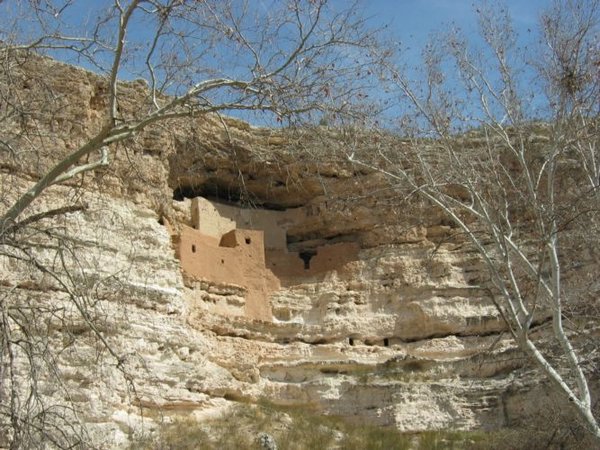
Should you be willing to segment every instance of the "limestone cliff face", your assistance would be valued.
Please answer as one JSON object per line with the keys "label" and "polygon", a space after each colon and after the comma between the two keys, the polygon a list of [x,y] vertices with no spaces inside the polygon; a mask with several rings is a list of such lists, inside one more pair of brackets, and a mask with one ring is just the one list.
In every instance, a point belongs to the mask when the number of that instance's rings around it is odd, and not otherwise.
{"label": "limestone cliff face", "polygon": [[[276,131],[253,128],[230,119],[225,130],[217,119],[207,117],[146,131],[112,155],[111,167],[50,190],[27,214],[76,202],[85,208],[46,221],[45,225],[75,239],[69,244],[74,250],[57,265],[57,250],[37,236],[32,245],[39,260],[57,270],[63,283],[1,255],[0,291],[19,302],[42,302],[62,309],[74,321],[71,329],[64,329],[65,320],[49,321],[50,345],[61,350],[57,358],[72,403],[99,447],[123,446],[140,433],[151,432],[161,420],[180,415],[202,418],[216,414],[234,402],[267,400],[279,404],[304,406],[320,414],[333,414],[408,431],[435,429],[494,429],[513,424],[529,412],[529,400],[546,391],[504,332],[504,325],[485,293],[474,287],[486,276],[480,261],[433,209],[414,201],[398,204],[395,194],[378,174],[361,172],[342,165],[318,163],[302,154],[296,158],[290,151],[298,143]],[[60,115],[42,112],[32,120],[53,137],[54,149],[36,160],[4,158],[1,181],[5,206],[51,163],[99,127],[97,109],[104,107],[101,79],[85,71],[37,57],[24,62],[20,72],[32,90],[45,72],[45,88],[58,92]],[[242,272],[244,279],[222,276],[203,263],[223,251],[223,262],[242,239],[255,240],[258,235],[207,236],[204,256],[185,230],[194,226],[191,197],[208,196],[215,208],[247,210],[294,211],[293,218],[284,223],[284,244],[268,244],[264,254],[248,253],[233,259],[258,257],[271,278],[259,280],[261,288],[251,284],[261,271]],[[67,298],[68,289],[84,285],[96,294],[91,310],[115,355],[108,354],[80,320]],[[337,245],[353,251],[333,253],[336,261],[315,271],[319,251]],[[131,103],[120,106],[133,114],[142,82],[122,85],[131,93]],[[47,389],[47,402],[65,402],[64,390]],[[278,261],[294,257],[299,268],[277,270]],[[186,266],[178,245],[184,245],[198,262]],[[17,124],[4,122],[5,129]]]}

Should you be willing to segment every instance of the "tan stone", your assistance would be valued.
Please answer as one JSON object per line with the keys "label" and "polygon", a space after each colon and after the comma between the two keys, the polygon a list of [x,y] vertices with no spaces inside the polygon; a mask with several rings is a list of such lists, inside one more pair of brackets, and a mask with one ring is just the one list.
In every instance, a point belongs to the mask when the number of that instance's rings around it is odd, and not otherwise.
{"label": "tan stone", "polygon": [[[79,288],[89,288],[98,327],[122,361],[112,359],[89,333],[61,284],[15,259],[0,255],[0,294],[5,301],[57,307],[70,320],[65,324],[50,316],[43,326],[50,331],[47,350],[54,352],[66,389],[98,448],[128,448],[131,436],[157,429],[160,423],[182,415],[204,419],[221,413],[236,399],[252,402],[266,400],[407,431],[442,429],[498,429],[525,417],[526,409],[549,391],[538,374],[515,349],[496,310],[478,284],[486,278],[485,267],[435,209],[416,200],[395,207],[397,194],[380,176],[329,161],[325,166],[293,153],[279,131],[259,129],[225,117],[230,133],[224,133],[220,120],[209,116],[188,122],[175,120],[166,127],[144,131],[123,150],[111,155],[111,167],[80,179],[51,188],[26,211],[29,216],[77,200],[88,205],[86,210],[51,219],[42,223],[61,236],[70,236],[77,258],[64,259],[64,268],[48,234],[36,233],[35,257]],[[55,93],[56,105],[36,123],[40,136],[49,136],[48,143],[30,142],[40,153],[24,153],[22,162],[1,161],[0,185],[5,206],[62,155],[76,148],[101,126],[101,111],[106,105],[106,80],[85,71],[40,57],[16,68],[15,76],[35,82]],[[253,209],[202,199],[171,202],[174,190],[213,187],[240,191],[240,175],[250,196],[279,210]],[[122,115],[133,116],[143,102],[143,83],[123,83]],[[65,405],[64,391],[47,386],[42,397],[47,404]],[[593,283],[598,262],[582,250]],[[321,150],[323,140],[315,139],[310,150]],[[22,91],[21,99],[36,98],[37,93]],[[125,368],[131,377],[127,382],[116,366]],[[16,124],[3,121],[1,132]],[[598,340],[596,330],[584,338]],[[19,354],[16,367],[25,366]]]}
{"label": "tan stone", "polygon": [[210,201],[201,197],[192,198],[191,208],[192,226],[207,236],[219,237],[236,228],[255,230],[262,230],[264,234],[265,249],[287,251],[287,241],[286,226],[301,222],[303,214],[300,209],[294,209],[279,211],[256,208],[241,208]]}

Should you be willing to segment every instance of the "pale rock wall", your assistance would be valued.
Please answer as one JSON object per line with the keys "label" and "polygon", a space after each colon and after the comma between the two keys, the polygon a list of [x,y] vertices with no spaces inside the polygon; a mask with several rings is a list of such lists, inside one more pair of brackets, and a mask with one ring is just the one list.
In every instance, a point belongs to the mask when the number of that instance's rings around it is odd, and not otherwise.
{"label": "pale rock wall", "polygon": [[[226,133],[215,118],[208,117],[143,132],[125,152],[116,152],[109,168],[88,175],[81,190],[78,182],[52,188],[26,212],[31,214],[77,201],[89,203],[87,209],[47,221],[46,226],[74,239],[77,259],[66,259],[69,277],[58,264],[57,248],[46,244],[47,235],[38,234],[35,251],[42,262],[52,265],[66,281],[101,296],[92,308],[104,336],[125,368],[129,381],[80,320],[63,287],[14,259],[0,256],[0,295],[17,305],[26,301],[66,310],[68,322],[45,322],[72,404],[98,448],[126,448],[135,437],[154,433],[160,423],[181,416],[205,419],[240,400],[295,405],[321,412],[411,431],[430,429],[493,429],[530,420],[540,398],[548,397],[549,387],[514,346],[487,295],[476,287],[487,277],[484,266],[435,208],[417,201],[397,206],[396,196],[380,174],[356,171],[340,163],[307,161],[283,151],[289,140],[276,131],[256,129],[231,119]],[[3,161],[0,185],[4,207],[54,161],[81,143],[100,126],[105,100],[105,81],[89,72],[35,57],[17,68],[30,83],[22,98],[36,99],[35,83],[46,92],[60,114],[35,117],[40,136],[60,136],[47,145],[31,142],[43,152],[17,163]],[[294,258],[290,273],[270,295],[271,311],[251,308],[248,291],[264,289],[243,280],[256,280],[256,266],[241,266],[228,273],[215,264],[245,250],[241,235],[230,235],[240,246],[219,247],[223,233],[261,223],[267,232],[266,246]],[[190,222],[189,209],[170,199],[175,189],[238,187],[241,171],[246,189],[256,198],[294,213],[268,212],[264,217],[223,207],[218,214],[236,225],[203,237],[182,226]],[[172,220],[173,229],[182,229],[181,250],[205,249],[207,258],[190,264],[195,255],[175,257],[169,231],[158,223],[162,214]],[[139,111],[144,84],[130,83],[121,86],[129,95],[120,108],[126,116]],[[47,404],[65,404],[67,397],[42,374]],[[318,249],[307,272],[298,254],[306,249]],[[283,250],[281,229],[287,230],[288,246]],[[329,266],[328,253],[337,254],[337,263]],[[182,277],[182,270],[198,273],[199,277]],[[20,367],[25,367],[24,355],[16,354]],[[261,259],[254,249],[243,256]]]}
{"label": "pale rock wall", "polygon": [[[63,288],[52,280],[4,256],[0,256],[0,294],[16,302],[34,301],[67,313],[48,317],[52,332],[48,335],[51,350],[55,351],[64,384],[64,391],[40,369],[40,383],[45,393],[44,403],[60,405],[69,397],[80,421],[88,422],[91,438],[98,448],[126,448],[133,430],[141,431],[153,423],[139,406],[146,406],[145,411],[174,410],[190,410],[199,405],[210,405],[214,403],[210,397],[187,389],[186,384],[191,378],[205,378],[207,374],[214,373],[226,384],[227,374],[206,359],[206,350],[210,344],[199,332],[187,326],[184,319],[188,310],[184,297],[184,286],[168,233],[158,222],[155,212],[126,200],[85,192],[80,199],[88,204],[85,211],[65,215],[53,223],[53,229],[75,236],[76,259],[64,254],[64,269],[56,265],[59,248],[41,246],[33,249],[40,263],[53,267],[68,287],[71,279],[79,291],[84,292],[86,286],[90,289],[89,296],[95,302],[89,305],[89,312],[115,354],[122,358],[122,365],[136,389],[134,396],[122,372],[117,369],[117,362],[86,328]],[[28,211],[33,213],[61,203],[73,193],[69,187],[55,187]],[[25,355],[16,354],[18,360]]]}
{"label": "pale rock wall", "polygon": [[[432,261],[425,257],[434,244],[426,242],[361,250],[342,270],[328,271],[279,289],[272,296],[274,322],[234,314],[236,300],[247,306],[246,288],[222,275],[222,280],[199,280],[184,283],[180,263],[172,249],[169,234],[152,211],[131,201],[86,192],[83,199],[89,203],[87,210],[60,218],[60,227],[78,237],[81,273],[90,280],[105,280],[116,288],[96,306],[105,313],[102,329],[116,354],[122,356],[137,393],[132,397],[111,356],[92,358],[98,344],[88,332],[78,337],[68,351],[61,352],[59,362],[78,411],[99,447],[125,448],[132,437],[152,434],[160,422],[177,416],[212,417],[237,400],[254,401],[265,399],[278,404],[308,407],[316,413],[341,415],[351,420],[393,426],[406,431],[446,428],[457,429],[498,428],[526,414],[527,396],[534,378],[522,380],[511,375],[526,364],[507,338],[497,332],[504,330],[491,305],[466,284],[462,267],[469,258],[442,246]],[[70,305],[60,289],[55,290],[12,261],[2,260],[1,290],[56,305]],[[227,248],[206,237],[205,248],[234,251],[246,244],[244,230],[225,238]],[[52,188],[46,202],[37,204],[39,210],[64,201],[70,188]],[[63,334],[57,332],[52,338],[57,349],[63,345]],[[48,402],[64,402],[58,391],[48,398]],[[55,254],[41,248],[41,256],[51,261]],[[234,305],[229,309],[210,308],[208,298],[216,305]]]}

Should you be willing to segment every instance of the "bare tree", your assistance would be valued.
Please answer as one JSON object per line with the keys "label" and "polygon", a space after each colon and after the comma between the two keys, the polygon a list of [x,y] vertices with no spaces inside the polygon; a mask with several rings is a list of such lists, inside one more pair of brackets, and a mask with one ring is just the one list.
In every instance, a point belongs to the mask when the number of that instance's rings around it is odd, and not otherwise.
{"label": "bare tree", "polygon": [[[15,2],[29,5],[36,21],[27,29],[4,30],[7,42],[1,50],[5,55],[34,50],[45,51],[51,55],[74,54],[78,62],[83,61],[106,74],[107,102],[105,116],[98,130],[77,149],[60,160],[33,186],[4,213],[0,222],[3,228],[10,226],[30,203],[50,185],[62,182],[83,172],[108,164],[110,146],[130,138],[152,124],[170,119],[237,110],[272,112],[278,119],[331,109],[349,113],[350,100],[364,82],[355,80],[355,73],[375,62],[367,55],[374,42],[354,8],[335,13],[328,10],[327,0],[274,2],[269,11],[257,10],[248,2],[230,1],[204,1],[200,2],[135,0],[126,3],[115,0],[109,8],[93,11],[101,16],[82,30],[76,28],[73,35],[62,32],[74,26],[60,20],[75,3],[71,1]],[[119,110],[121,99],[118,80],[121,74],[135,74],[149,81],[147,103],[133,117],[124,117]],[[82,157],[96,153],[100,156],[94,163],[80,164]],[[13,148],[10,142],[4,142],[5,149]],[[129,35],[137,32],[142,35],[137,39]]]}
{"label": "bare tree", "polygon": [[[82,267],[79,241],[59,225],[65,214],[85,209],[75,189],[85,173],[95,173],[109,166],[116,152],[144,130],[179,120],[235,112],[263,113],[270,122],[317,120],[321,116],[360,114],[352,105],[353,97],[371,82],[366,78],[356,79],[357,70],[372,74],[378,53],[370,51],[374,43],[374,32],[368,31],[354,4],[337,11],[325,0],[295,0],[256,2],[239,0],[114,0],[106,3],[68,0],[12,0],[0,2],[0,170],[17,176],[1,184],[2,204],[0,215],[0,258],[43,277],[62,300],[46,306],[13,285],[2,289],[0,299],[0,433],[6,437],[0,444],[14,448],[50,445],[63,448],[86,444],[85,425],[71,405],[46,404],[40,385],[54,384],[69,399],[68,387],[62,385],[57,355],[64,349],[52,348],[47,337],[49,328],[67,330],[66,348],[74,345],[80,333],[68,333],[72,328],[89,330],[129,383],[125,356],[114,351],[99,325],[103,314],[97,307],[99,295],[114,295],[116,288],[107,280],[93,280]],[[47,56],[83,66],[103,76],[97,100],[101,114],[84,124],[61,125],[61,110],[66,107],[59,92],[45,88],[44,74],[31,78],[31,65]],[[60,207],[44,205],[42,198],[50,187],[66,183],[74,187],[71,198]],[[135,101],[128,97],[132,92],[120,79],[141,80]],[[41,209],[31,208],[35,200]]]}
{"label": "bare tree", "polygon": [[[413,72],[391,68],[391,82],[409,104],[400,122],[403,141],[390,148],[381,145],[377,161],[351,157],[360,164],[374,168],[440,210],[464,233],[486,264],[490,283],[479,286],[488,291],[519,347],[530,357],[571,405],[595,441],[600,443],[600,431],[589,384],[597,373],[597,348],[583,354],[576,344],[599,325],[598,315],[576,314],[598,304],[598,282],[585,282],[597,270],[598,186],[600,80],[598,43],[600,3],[596,0],[559,1],[541,17],[539,43],[524,49],[519,46],[507,9],[483,7],[477,9],[483,47],[475,48],[458,29],[432,41],[423,51],[423,77],[415,79]],[[541,339],[540,325],[551,324],[551,340]]]}

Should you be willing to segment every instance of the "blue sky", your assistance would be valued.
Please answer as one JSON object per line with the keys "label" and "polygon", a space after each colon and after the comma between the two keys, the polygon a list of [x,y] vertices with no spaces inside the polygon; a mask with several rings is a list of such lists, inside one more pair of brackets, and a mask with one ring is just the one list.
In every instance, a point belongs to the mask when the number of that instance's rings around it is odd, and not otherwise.
{"label": "blue sky", "polygon": [[[424,42],[432,31],[438,30],[448,23],[453,22],[460,26],[467,32],[475,32],[477,27],[474,10],[486,2],[474,0],[362,0],[359,4],[364,4],[365,11],[378,21],[391,23],[391,29],[403,40],[407,40],[410,36],[415,44]],[[517,28],[525,31],[535,25],[542,10],[551,5],[551,0],[509,0],[504,2],[510,11]],[[345,0],[336,0],[337,4],[344,5]]]}
{"label": "blue sky", "polygon": [[[508,10],[520,46],[527,46],[539,38],[540,15],[553,4],[553,0],[507,0],[503,1],[463,0],[359,0],[359,4],[364,8],[364,12],[369,16],[374,24],[388,24],[387,38],[402,43],[401,64],[411,69],[422,66],[421,51],[433,34],[448,31],[450,27],[459,27],[467,39],[478,48],[481,44],[476,10],[488,4],[492,6],[505,6]],[[343,0],[332,0],[343,7],[347,3]],[[537,101],[530,105],[535,109],[538,105]]]}
{"label": "blue sky", "polygon": [[[469,38],[476,42],[478,38],[477,21],[475,9],[485,4],[484,0],[358,0],[358,5],[370,19],[370,24],[376,27],[387,23],[386,38],[403,44],[402,64],[417,68],[420,64],[420,51],[432,33],[445,31],[450,24],[460,27]],[[541,12],[552,4],[552,0],[507,0],[502,3],[507,6],[517,32],[526,40],[533,39],[536,34],[527,31],[535,29]],[[77,0],[69,10],[67,20],[76,27],[85,25],[87,19],[94,19],[97,13],[93,11],[112,4],[112,0]],[[15,6],[19,4],[26,9],[26,2],[20,3],[16,0],[0,1],[0,16],[5,18],[13,14],[17,14]],[[330,0],[334,8],[345,9],[353,3],[351,0]],[[248,0],[253,7],[262,7],[268,10],[270,2],[277,0]],[[138,38],[143,40],[144,30],[138,24],[131,29]],[[137,78],[136,74],[130,74],[124,71],[121,75],[127,78]],[[70,61],[76,63],[85,65],[85,61]],[[500,2],[489,0],[493,5]],[[57,0],[58,5],[66,0]],[[3,21],[0,17],[0,26]]]}
{"label": "blue sky", "polygon": [[[420,51],[433,33],[446,31],[451,24],[460,27],[467,36],[475,42],[479,41],[477,19],[475,10],[487,3],[494,5],[499,4],[506,5],[521,43],[526,44],[537,36],[534,31],[537,27],[541,13],[552,5],[552,0],[498,0],[494,1],[474,0],[359,0],[359,4],[363,7],[367,16],[371,16],[373,24],[389,24],[389,38],[402,42],[404,50],[409,49],[408,55],[415,61],[407,61],[408,65],[419,64]],[[342,8],[349,2],[345,0],[332,0]]]}
{"label": "blue sky", "polygon": [[[422,47],[432,32],[444,30],[448,24],[452,23],[461,27],[468,35],[476,39],[477,25],[474,10],[487,2],[483,0],[358,0],[358,5],[371,20],[372,25],[389,24],[389,37],[401,42],[406,46],[416,50]],[[552,0],[506,0],[502,3],[508,7],[516,28],[523,36],[527,36],[527,29],[534,29],[542,10],[551,5]],[[86,18],[94,15],[93,10],[111,4],[112,0],[77,0],[69,10],[69,14],[77,16],[79,23],[85,22]],[[330,0],[335,8],[345,9],[352,4],[352,0]],[[18,2],[14,0],[7,0],[3,5],[6,12],[12,12]],[[250,0],[250,4],[262,5],[267,10],[270,0]],[[502,2],[489,0],[493,4]]]}

